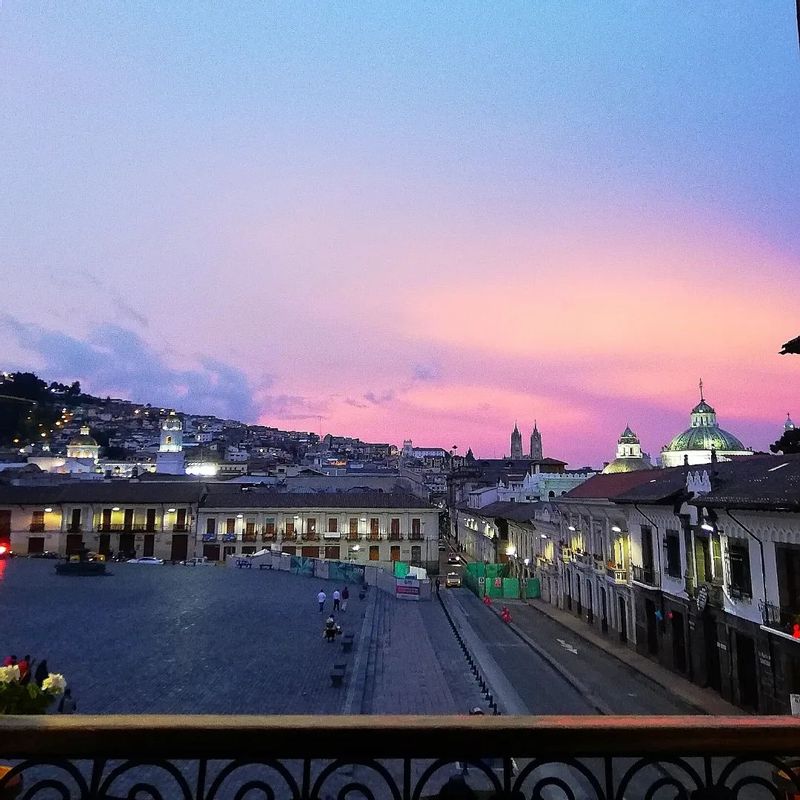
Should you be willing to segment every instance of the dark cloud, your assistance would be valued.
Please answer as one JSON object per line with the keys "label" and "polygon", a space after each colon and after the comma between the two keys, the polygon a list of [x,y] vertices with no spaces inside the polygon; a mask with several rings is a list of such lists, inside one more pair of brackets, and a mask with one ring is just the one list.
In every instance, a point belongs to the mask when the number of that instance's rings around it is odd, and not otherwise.
{"label": "dark cloud", "polygon": [[141,327],[148,327],[149,323],[146,317],[127,302],[125,298],[118,292],[110,286],[105,283],[96,275],[88,270],[82,270],[80,274],[95,288],[107,293],[113,304],[115,310],[130,318]]}
{"label": "dark cloud", "polygon": [[201,359],[199,369],[182,369],[167,362],[162,354],[145,342],[133,331],[116,325],[105,324],[93,329],[84,341],[34,324],[25,324],[5,314],[0,319],[13,333],[22,346],[36,354],[42,362],[41,372],[44,379],[70,382],[78,378],[85,390],[102,396],[108,394],[161,406],[175,407],[188,412],[213,414],[221,417],[253,422],[263,415],[287,418],[315,417],[315,412],[304,398],[290,395],[271,395],[265,391],[273,382],[267,377],[255,388],[245,373],[232,365],[210,358]]}
{"label": "dark cloud", "polygon": [[397,394],[396,390],[387,390],[380,393],[368,392],[363,395],[364,399],[368,401],[369,404],[376,405],[382,405],[391,402],[396,398]]}
{"label": "dark cloud", "polygon": [[418,363],[413,366],[412,373],[412,377],[414,381],[428,382],[438,380],[441,372],[437,364],[430,364]]}
{"label": "dark cloud", "polygon": [[344,401],[345,404],[361,409],[369,407],[367,403],[363,403],[353,398],[348,397]]}

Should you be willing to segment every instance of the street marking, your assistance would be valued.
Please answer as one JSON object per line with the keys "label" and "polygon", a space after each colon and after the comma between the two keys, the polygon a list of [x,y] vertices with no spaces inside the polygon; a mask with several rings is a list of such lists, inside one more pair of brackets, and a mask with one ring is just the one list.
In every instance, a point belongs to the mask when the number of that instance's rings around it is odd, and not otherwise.
{"label": "street marking", "polygon": [[564,640],[559,638],[557,640],[560,645],[565,649],[574,654],[578,654],[578,650],[572,644],[567,642]]}

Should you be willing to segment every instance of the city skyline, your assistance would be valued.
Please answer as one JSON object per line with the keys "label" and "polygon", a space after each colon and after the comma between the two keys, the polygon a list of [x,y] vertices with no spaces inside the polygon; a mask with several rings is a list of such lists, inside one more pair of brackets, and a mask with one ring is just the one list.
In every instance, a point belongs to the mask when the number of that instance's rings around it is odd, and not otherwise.
{"label": "city skyline", "polygon": [[285,428],[320,431],[378,441],[460,447],[488,457],[506,454],[515,419],[525,440],[537,419],[546,455],[580,466],[612,460],[617,437],[628,422],[652,456],[687,425],[701,375],[722,426],[759,451],[778,439],[786,412],[794,413],[799,360],[777,355],[781,344],[799,333],[791,286],[799,270],[800,98],[795,8],[752,2],[682,10],[631,5],[460,9],[287,6],[241,9],[86,6],[54,9],[6,2],[0,10],[3,35],[1,104],[14,112],[0,120],[3,185],[0,264],[10,302],[0,320],[3,369],[35,370],[49,380],[78,379],[88,391]]}

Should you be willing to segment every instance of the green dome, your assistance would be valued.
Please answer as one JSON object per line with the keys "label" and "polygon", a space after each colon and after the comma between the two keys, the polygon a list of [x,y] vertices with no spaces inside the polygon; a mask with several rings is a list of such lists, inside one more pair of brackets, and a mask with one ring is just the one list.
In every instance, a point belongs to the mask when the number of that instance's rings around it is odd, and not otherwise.
{"label": "green dome", "polygon": [[692,414],[700,413],[711,414],[716,414],[715,409],[708,404],[705,400],[701,400],[692,410]]}
{"label": "green dome", "polygon": [[727,451],[745,451],[746,449],[740,440],[732,434],[714,425],[710,426],[694,426],[684,431],[675,437],[665,449],[669,451],[714,450],[718,452]]}
{"label": "green dome", "polygon": [[643,457],[639,458],[631,457],[627,458],[621,457],[615,459],[605,466],[602,471],[603,474],[611,474],[624,473],[652,469],[652,465],[649,460]]}

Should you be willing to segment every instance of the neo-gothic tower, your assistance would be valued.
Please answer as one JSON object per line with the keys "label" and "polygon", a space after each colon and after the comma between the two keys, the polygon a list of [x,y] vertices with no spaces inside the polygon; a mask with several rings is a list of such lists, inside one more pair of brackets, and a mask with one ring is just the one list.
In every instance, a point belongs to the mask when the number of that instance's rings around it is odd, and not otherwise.
{"label": "neo-gothic tower", "polygon": [[157,457],[156,472],[164,474],[185,474],[184,455],[182,445],[182,438],[183,428],[181,419],[172,410],[161,424],[159,451]]}
{"label": "neo-gothic tower", "polygon": [[523,457],[521,435],[515,421],[515,426],[511,436],[511,459],[522,459]]}
{"label": "neo-gothic tower", "polygon": [[543,456],[541,433],[539,432],[536,420],[534,426],[530,439],[530,458],[536,460],[542,460]]}

